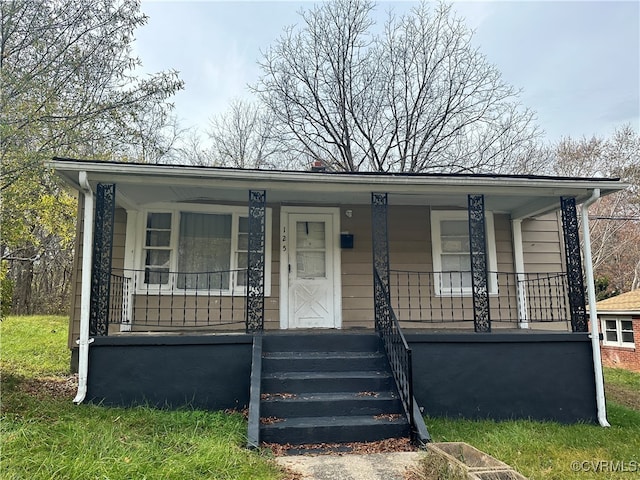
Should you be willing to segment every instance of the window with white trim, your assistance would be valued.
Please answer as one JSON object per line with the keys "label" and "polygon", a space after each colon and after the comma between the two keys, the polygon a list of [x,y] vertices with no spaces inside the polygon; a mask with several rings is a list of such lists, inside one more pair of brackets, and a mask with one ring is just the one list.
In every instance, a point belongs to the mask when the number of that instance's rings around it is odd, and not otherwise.
{"label": "window with white trim", "polygon": [[163,285],[169,283],[169,276],[172,250],[171,245],[172,214],[165,212],[151,212],[147,214],[145,234],[144,259],[144,283]]}
{"label": "window with white trim", "polygon": [[[143,215],[145,233],[141,250],[142,263],[144,273],[140,287],[167,291],[171,288],[188,291],[213,290],[240,293],[246,288],[246,272],[248,256],[248,216],[245,208],[214,206],[192,206],[188,209],[167,211],[162,209],[148,211]],[[270,221],[271,209],[267,209],[267,228],[265,252],[265,295],[270,293]]]}
{"label": "window with white trim", "polygon": [[601,330],[603,334],[603,344],[609,346],[615,346],[635,348],[633,326],[632,319],[610,318],[603,318],[601,321]]}
{"label": "window with white trim", "polygon": [[[470,243],[467,211],[459,210],[432,210],[431,215],[431,226],[433,265],[435,280],[436,295],[472,295],[471,274]],[[497,293],[497,279],[496,274],[497,264],[493,216],[491,212],[485,212],[485,230],[487,245],[487,257],[489,293]]]}

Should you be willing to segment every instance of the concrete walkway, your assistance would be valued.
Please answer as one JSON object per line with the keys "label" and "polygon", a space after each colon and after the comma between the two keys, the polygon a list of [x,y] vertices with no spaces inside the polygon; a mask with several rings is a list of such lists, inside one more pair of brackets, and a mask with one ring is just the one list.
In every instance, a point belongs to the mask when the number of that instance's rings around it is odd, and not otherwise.
{"label": "concrete walkway", "polygon": [[304,455],[276,457],[276,461],[282,466],[300,474],[304,480],[403,480],[406,470],[417,463],[421,452],[397,452],[393,453],[359,454]]}

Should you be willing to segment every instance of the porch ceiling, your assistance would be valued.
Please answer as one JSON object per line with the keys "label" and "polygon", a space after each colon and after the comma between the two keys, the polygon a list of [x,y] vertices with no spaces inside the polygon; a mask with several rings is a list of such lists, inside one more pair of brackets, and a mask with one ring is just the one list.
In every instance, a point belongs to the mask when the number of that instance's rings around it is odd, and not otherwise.
{"label": "porch ceiling", "polygon": [[323,205],[368,205],[371,201],[371,192],[388,192],[390,205],[425,205],[467,208],[467,194],[485,194],[485,207],[491,211],[509,213],[514,218],[525,218],[558,209],[560,196],[575,197],[578,204],[589,197],[595,188],[600,188],[602,196],[623,189],[627,186],[614,179],[596,179],[526,176],[452,175],[349,174],[245,170],[183,166],[132,164],[56,159],[50,164],[68,184],[79,190],[78,173],[85,170],[93,188],[98,183],[116,183],[117,204],[129,208],[139,208],[159,202],[209,203],[228,202],[247,203],[249,189],[266,190],[268,204]]}

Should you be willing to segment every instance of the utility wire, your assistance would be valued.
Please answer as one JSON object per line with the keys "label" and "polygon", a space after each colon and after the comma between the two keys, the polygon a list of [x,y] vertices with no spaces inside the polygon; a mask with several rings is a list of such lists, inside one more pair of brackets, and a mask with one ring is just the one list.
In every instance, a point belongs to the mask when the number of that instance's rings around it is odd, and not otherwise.
{"label": "utility wire", "polygon": [[589,216],[588,218],[591,220],[609,220],[628,221],[640,221],[640,217],[623,217],[603,216]]}

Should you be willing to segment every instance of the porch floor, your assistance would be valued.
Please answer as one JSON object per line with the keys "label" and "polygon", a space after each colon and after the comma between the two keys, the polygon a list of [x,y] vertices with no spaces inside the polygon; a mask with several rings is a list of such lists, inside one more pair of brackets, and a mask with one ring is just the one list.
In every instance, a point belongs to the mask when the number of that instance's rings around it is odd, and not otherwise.
{"label": "porch floor", "polygon": [[[478,333],[470,329],[432,328],[413,328],[402,330],[409,341],[416,338],[451,338],[455,337],[462,341],[504,341],[515,336],[519,337],[546,338],[550,336],[567,338],[567,334],[572,334],[572,331],[553,329],[529,329],[507,328],[494,329],[489,333]],[[137,339],[168,338],[173,337],[178,338],[191,337],[212,338],[251,338],[254,334],[243,331],[219,331],[187,329],[168,331],[145,331],[117,332],[109,335],[109,337],[122,339],[126,338]],[[374,328],[353,328],[349,329],[300,329],[278,330],[263,330],[263,336],[289,336],[293,337],[312,334],[320,336],[341,335],[365,335],[375,333]]]}

